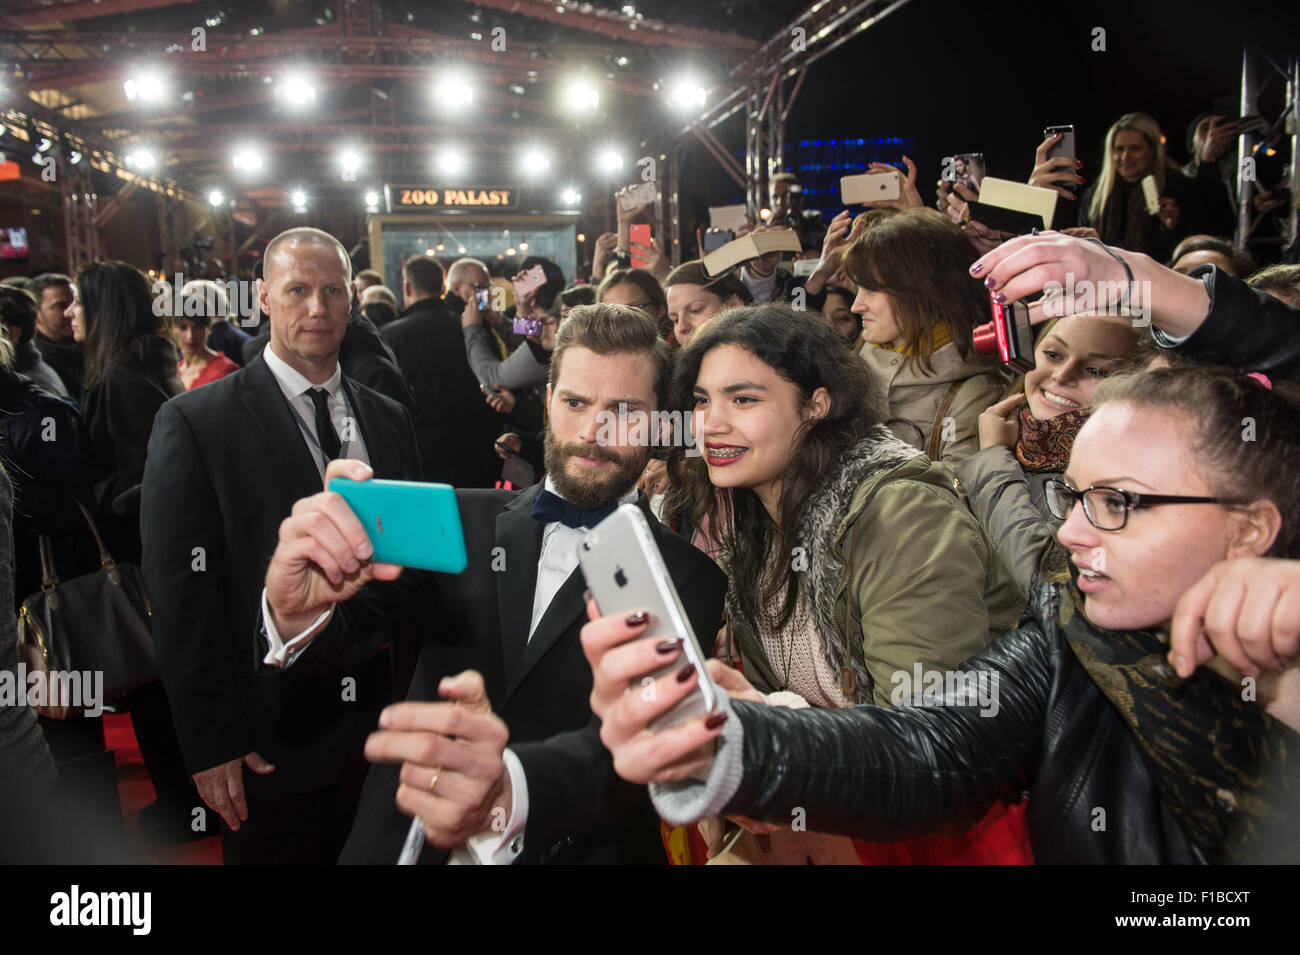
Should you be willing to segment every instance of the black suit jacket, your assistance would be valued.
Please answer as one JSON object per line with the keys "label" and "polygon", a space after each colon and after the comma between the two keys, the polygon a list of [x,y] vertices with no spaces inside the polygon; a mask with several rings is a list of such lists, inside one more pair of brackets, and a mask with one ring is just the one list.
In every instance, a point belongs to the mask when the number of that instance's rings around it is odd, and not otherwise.
{"label": "black suit jacket", "polygon": [[380,335],[392,348],[415,399],[414,418],[419,449],[427,471],[427,480],[448,483],[458,487],[491,488],[501,475],[502,464],[492,445],[502,431],[503,418],[488,405],[465,355],[463,333],[458,318],[438,299],[424,299],[406,309],[399,318],[381,328]]}
{"label": "black suit jacket", "polygon": [[[644,788],[626,783],[615,774],[611,756],[599,739],[599,722],[590,711],[592,676],[578,637],[586,619],[583,574],[576,568],[554,596],[532,639],[528,640],[543,527],[530,514],[541,483],[521,492],[466,490],[457,493],[470,564],[460,576],[407,570],[396,582],[371,587],[337,609],[332,621],[293,665],[330,671],[372,652],[366,632],[409,622],[424,639],[408,700],[436,700],[439,679],[471,667],[482,673],[493,709],[510,727],[510,747],[523,765],[527,781],[529,809],[522,862],[663,863],[665,859],[656,816]],[[711,559],[646,514],[693,628],[707,652],[720,625],[727,579]],[[353,830],[340,862],[393,864],[411,821],[394,806],[398,766],[375,764],[368,775]],[[420,862],[437,865],[447,857],[426,845]]]}
{"label": "black suit jacket", "polygon": [[[158,411],[151,437],[142,493],[143,570],[152,605],[154,638],[160,668],[189,771],[198,772],[256,751],[278,768],[266,778],[267,792],[283,794],[326,788],[336,781],[346,758],[355,720],[369,720],[390,694],[386,669],[372,655],[359,659],[345,672],[328,676],[284,675],[260,663],[267,649],[257,634],[265,572],[277,542],[279,526],[297,500],[322,490],[319,473],[290,406],[261,355],[242,370],[171,400]],[[344,377],[343,381],[376,477],[418,480],[420,468],[409,414],[401,405]],[[345,699],[342,678],[355,678],[355,700]]]}

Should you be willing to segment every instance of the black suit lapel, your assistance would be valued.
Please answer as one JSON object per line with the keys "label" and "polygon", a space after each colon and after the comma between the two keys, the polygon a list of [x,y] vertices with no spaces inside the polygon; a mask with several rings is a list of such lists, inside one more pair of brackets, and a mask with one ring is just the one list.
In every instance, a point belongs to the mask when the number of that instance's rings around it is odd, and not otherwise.
{"label": "black suit lapel", "polygon": [[502,549],[507,568],[500,574],[497,594],[505,678],[508,693],[512,690],[522,672],[524,650],[528,641],[544,525],[531,517],[532,504],[543,485],[539,483],[515,496],[496,518],[495,544]]}
{"label": "black suit lapel", "polygon": [[[586,610],[581,597],[586,587],[581,568],[577,567],[563,583],[547,607],[532,638],[522,650],[522,658],[518,666],[512,669],[507,662],[508,677],[506,694],[502,702],[503,707],[550,648],[575,626],[586,621]],[[658,542],[660,524],[649,510],[645,494],[638,493],[637,503],[645,514]],[[531,614],[533,595],[530,593],[528,613]]]}
{"label": "black suit lapel", "polygon": [[311,489],[320,490],[321,481],[315,460],[302,435],[296,416],[274,376],[260,355],[254,358],[243,371],[243,384],[242,399],[279,461],[293,488],[312,494]]}
{"label": "black suit lapel", "polygon": [[364,394],[346,374],[342,376],[342,385],[347,395],[349,404],[357,419],[357,426],[375,476],[380,478],[403,479],[408,476],[399,455],[399,449],[388,439],[387,430],[382,427],[379,412],[372,395]]}

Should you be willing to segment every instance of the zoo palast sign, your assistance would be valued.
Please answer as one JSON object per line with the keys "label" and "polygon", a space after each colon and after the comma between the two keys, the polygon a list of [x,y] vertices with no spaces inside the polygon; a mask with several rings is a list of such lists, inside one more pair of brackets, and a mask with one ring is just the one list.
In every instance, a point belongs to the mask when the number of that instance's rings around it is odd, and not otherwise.
{"label": "zoo palast sign", "polygon": [[386,190],[389,210],[393,212],[406,211],[422,211],[432,209],[505,209],[516,207],[517,201],[516,188],[500,186],[457,186],[453,187],[430,185],[387,185]]}

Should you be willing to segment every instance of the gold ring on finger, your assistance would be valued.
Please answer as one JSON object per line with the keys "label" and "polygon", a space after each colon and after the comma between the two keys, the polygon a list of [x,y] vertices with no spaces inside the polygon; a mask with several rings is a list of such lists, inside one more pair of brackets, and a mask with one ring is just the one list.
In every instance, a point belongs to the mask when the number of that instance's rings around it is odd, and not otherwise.
{"label": "gold ring on finger", "polygon": [[428,785],[428,792],[432,795],[437,782],[441,774],[443,767],[440,765],[433,769],[432,777]]}

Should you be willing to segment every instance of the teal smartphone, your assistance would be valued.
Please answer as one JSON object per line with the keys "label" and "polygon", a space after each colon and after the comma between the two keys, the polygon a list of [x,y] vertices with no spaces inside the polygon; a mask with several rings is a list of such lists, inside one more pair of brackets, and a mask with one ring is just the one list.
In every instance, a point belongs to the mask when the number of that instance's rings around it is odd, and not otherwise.
{"label": "teal smartphone", "polygon": [[467,556],[454,488],[446,484],[377,480],[359,482],[344,478],[333,478],[328,488],[343,497],[366,529],[374,550],[373,561],[448,573],[460,573],[467,567]]}

